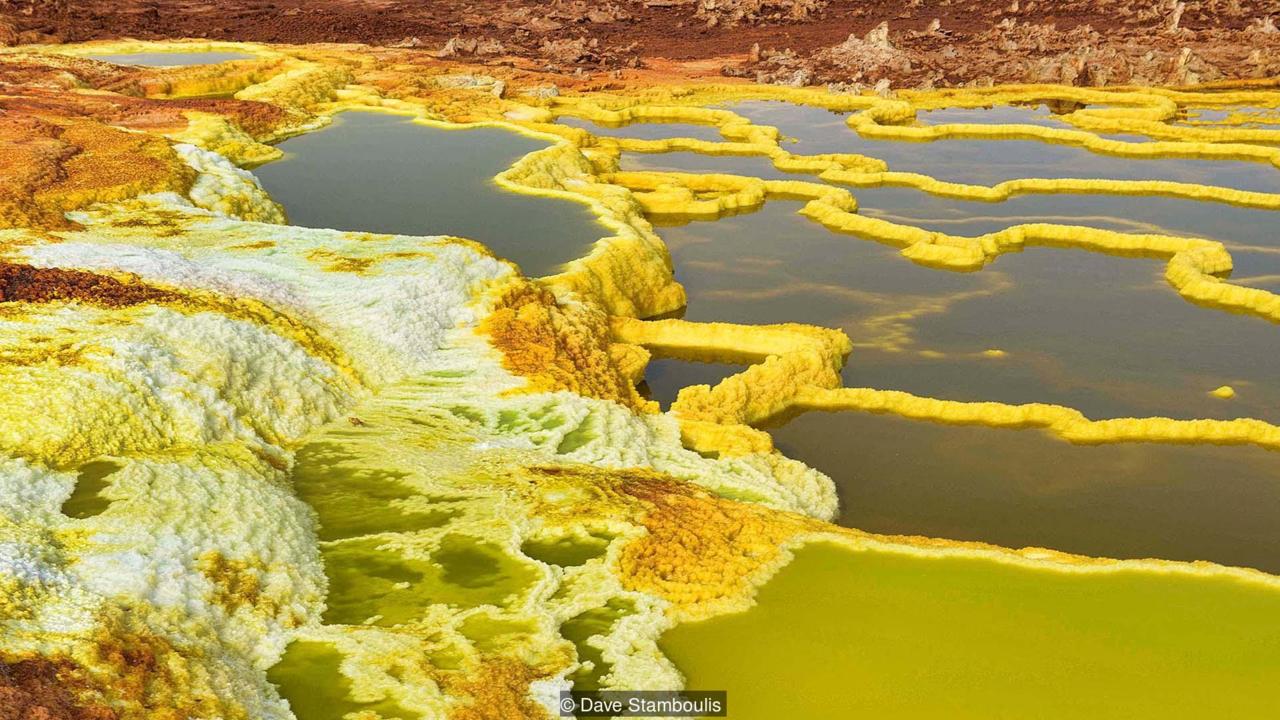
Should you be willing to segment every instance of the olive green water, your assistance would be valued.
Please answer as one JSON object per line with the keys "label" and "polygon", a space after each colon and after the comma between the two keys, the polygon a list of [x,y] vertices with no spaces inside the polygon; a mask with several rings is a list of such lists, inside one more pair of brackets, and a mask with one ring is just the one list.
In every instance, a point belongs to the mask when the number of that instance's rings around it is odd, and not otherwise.
{"label": "olive green water", "polygon": [[352,682],[339,671],[344,656],[330,644],[321,642],[294,641],[287,648],[283,659],[269,670],[266,676],[289,702],[291,710],[299,720],[344,720],[348,714],[358,712],[375,713],[384,720],[416,720],[420,715],[406,710],[391,700],[362,702],[351,699]]}
{"label": "olive green water", "polygon": [[838,523],[874,532],[981,541],[1011,547],[1040,546],[1095,556],[1187,560],[1204,559],[1280,573],[1280,539],[1274,529],[1280,518],[1280,496],[1275,486],[1280,464],[1272,452],[1254,448],[1129,443],[1103,446],[1074,446],[1035,430],[998,430],[978,426],[958,427],[865,413],[815,414],[800,417],[774,432],[777,446],[789,456],[823,469],[835,479],[842,503]]}
{"label": "olive green water", "polygon": [[[566,563],[570,556],[582,562],[603,553],[608,539],[590,536],[577,543],[529,548],[529,555],[510,551],[483,537],[467,516],[467,503],[475,498],[464,489],[430,489],[425,485],[439,482],[437,445],[457,439],[459,420],[430,395],[438,388],[460,382],[466,371],[428,375],[387,388],[351,410],[356,422],[343,418],[329,425],[296,451],[291,481],[297,495],[314,510],[325,574],[328,581],[322,624],[397,629],[420,627],[433,604],[461,610],[489,607],[493,614],[520,603],[539,577],[530,557],[544,557]],[[388,700],[354,699],[350,680],[339,670],[345,656],[329,643],[294,641],[268,675],[300,720],[339,720],[348,712],[375,711],[385,718],[417,718]],[[533,632],[530,626],[477,613],[459,627],[481,649],[502,644],[504,636]],[[433,669],[454,669],[460,660],[450,647],[429,656]]]}
{"label": "olive green water", "polygon": [[516,262],[529,276],[554,272],[561,264],[586,254],[591,244],[608,233],[585,206],[573,202],[520,195],[499,188],[492,178],[525,154],[546,147],[545,143],[503,129],[444,130],[413,123],[407,118],[378,113],[350,112],[338,115],[330,128],[289,139],[280,145],[287,157],[254,170],[265,189],[285,208],[291,223],[302,226],[414,235],[453,235],[479,241],[501,256]]}
{"label": "olive green water", "polygon": [[893,718],[1190,719],[1271,717],[1280,705],[1280,631],[1273,619],[1280,610],[1280,594],[1234,581],[1129,572],[1089,575],[1036,571],[975,559],[925,559],[880,552],[857,553],[822,545],[807,547],[759,593],[757,606],[748,612],[681,626],[663,635],[662,648],[686,674],[688,688],[728,690],[729,717],[735,720]]}
{"label": "olive green water", "polygon": [[676,398],[680,389],[689,385],[705,384],[713,386],[728,377],[744,370],[746,366],[704,363],[692,363],[671,359],[653,359],[647,366],[641,392],[647,392],[650,399],[658,401],[663,409],[669,409],[670,405]]}
{"label": "olive green water", "polygon": [[[959,400],[991,399],[1006,402],[1054,402],[1079,408],[1092,418],[1156,415],[1176,417],[1260,417],[1279,420],[1280,394],[1271,382],[1280,350],[1280,332],[1266,321],[1188,304],[1164,282],[1162,261],[1039,247],[1003,256],[979,273],[954,273],[917,266],[901,257],[895,248],[856,237],[832,233],[796,214],[798,203],[772,202],[756,213],[659,229],[672,251],[678,277],[690,294],[686,319],[751,323],[806,322],[845,329],[856,344],[844,377],[851,385],[885,387]],[[1223,383],[1235,385],[1240,395],[1228,403],[1207,394]],[[986,357],[986,350],[1001,350],[1005,357]]]}
{"label": "olive green water", "polygon": [[214,64],[236,60],[250,59],[255,56],[243,53],[210,51],[185,53],[174,52],[136,53],[85,56],[91,59],[122,65],[161,66],[186,66]]}
{"label": "olive green water", "polygon": [[[528,562],[464,531],[449,531],[449,526],[463,517],[455,502],[431,497],[415,487],[415,478],[422,474],[407,447],[437,443],[448,421],[424,411],[360,426],[336,425],[298,450],[292,480],[297,494],[315,510],[329,587],[324,622],[332,624],[395,626],[415,621],[433,602],[461,607],[500,606],[518,596],[537,578]],[[411,397],[430,386],[408,382],[388,394],[402,393]],[[421,541],[423,531],[443,531],[433,541]]]}
{"label": "olive green water", "polygon": [[72,493],[61,508],[62,513],[72,518],[83,519],[99,515],[107,509],[112,501],[101,494],[108,488],[112,476],[123,468],[120,464],[107,460],[96,460],[79,467],[76,483]]}
{"label": "olive green water", "polygon": [[[602,651],[587,641],[594,636],[608,634],[617,622],[633,610],[628,604],[620,601],[610,601],[607,605],[586,611],[562,623],[560,633],[568,640],[574,643],[579,659],[584,662],[583,667],[569,677],[574,684],[574,689],[584,691],[600,690],[602,678],[612,670],[609,664],[604,660]],[[590,667],[586,666],[585,662],[591,662]]]}

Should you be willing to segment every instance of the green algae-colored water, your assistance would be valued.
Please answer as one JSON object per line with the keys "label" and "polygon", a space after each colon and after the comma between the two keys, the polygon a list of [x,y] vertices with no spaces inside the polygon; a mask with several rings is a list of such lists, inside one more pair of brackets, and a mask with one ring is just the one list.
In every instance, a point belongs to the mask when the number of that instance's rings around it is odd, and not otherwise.
{"label": "green algae-colored water", "polygon": [[253,55],[235,52],[208,51],[187,53],[173,52],[135,53],[85,56],[91,59],[122,65],[161,66],[186,66],[214,64],[236,60],[251,59]]}
{"label": "green algae-colored water", "polygon": [[796,558],[762,589],[751,611],[678,627],[664,634],[661,647],[687,677],[689,689],[728,691],[729,717],[735,720],[886,718],[1125,718],[1269,718],[1280,705],[1280,631],[1274,622],[1280,594],[1237,581],[1130,572],[1099,574],[1044,572],[970,558],[927,559],[880,552],[851,552],[823,544],[800,549]]}
{"label": "green algae-colored water", "polygon": [[521,553],[528,557],[549,564],[564,567],[580,566],[593,559],[602,557],[607,550],[610,539],[605,537],[590,536],[586,538],[561,538],[554,540],[529,540],[522,544]]}
{"label": "green algae-colored water", "polygon": [[[484,605],[501,606],[517,599],[538,579],[534,565],[491,542],[457,527],[464,514],[455,498],[433,497],[415,485],[423,471],[415,460],[415,448],[426,448],[449,437],[448,422],[425,412],[423,394],[431,388],[431,380],[417,380],[386,388],[366,409],[376,417],[357,425],[340,420],[297,450],[291,480],[298,495],[315,511],[322,558],[329,584],[323,620],[328,624],[394,626],[418,620],[430,605],[439,603],[467,609]],[[598,554],[608,543],[602,539],[591,548]]]}
{"label": "green algae-colored water", "polygon": [[317,536],[324,541],[339,540],[377,533],[407,532],[443,526],[455,515],[446,509],[414,510],[404,506],[416,494],[401,482],[408,474],[399,471],[361,467],[358,463],[344,464],[358,459],[344,452],[340,443],[321,441],[303,446],[296,455],[296,466],[292,477],[296,494],[315,510],[320,520]]}
{"label": "green algae-colored water", "polygon": [[[620,619],[634,610],[628,603],[614,600],[603,606],[586,611],[562,623],[560,630],[561,635],[574,644],[580,661],[584,662],[584,666],[568,677],[574,684],[574,690],[585,691],[600,690],[602,680],[612,669],[604,659],[602,651],[588,641],[594,636],[607,634]],[[591,662],[590,668],[586,666],[585,662]]]}
{"label": "green algae-colored water", "polygon": [[87,463],[79,468],[75,489],[61,508],[62,513],[72,518],[84,519],[98,515],[105,511],[112,501],[101,494],[109,486],[111,476],[123,468],[120,464],[107,460],[99,460]]}
{"label": "green algae-colored water", "polygon": [[468,536],[451,534],[445,537],[427,560],[410,557],[389,547],[386,539],[373,537],[349,540],[321,547],[330,584],[324,621],[335,624],[394,626],[417,619],[426,608],[434,603],[468,607],[490,604],[501,605],[522,593],[536,578],[532,569],[507,555],[499,549]]}
{"label": "green algae-colored water", "polygon": [[517,262],[527,275],[552,273],[563,263],[586,254],[597,239],[609,233],[583,204],[516,194],[499,188],[492,178],[522,156],[547,144],[503,129],[445,130],[414,123],[403,117],[371,112],[349,112],[338,115],[331,127],[283,142],[286,158],[257,168],[254,172],[271,196],[283,205],[291,223],[302,226],[414,235],[453,235],[480,241],[500,256]]}
{"label": "green algae-colored water", "polygon": [[376,713],[384,720],[417,720],[420,716],[404,709],[393,701],[358,702],[351,699],[352,682],[339,672],[343,654],[328,643],[303,641],[295,641],[287,647],[283,659],[267,671],[268,680],[273,683],[288,702],[292,711],[299,720],[344,720],[349,713],[364,712]]}

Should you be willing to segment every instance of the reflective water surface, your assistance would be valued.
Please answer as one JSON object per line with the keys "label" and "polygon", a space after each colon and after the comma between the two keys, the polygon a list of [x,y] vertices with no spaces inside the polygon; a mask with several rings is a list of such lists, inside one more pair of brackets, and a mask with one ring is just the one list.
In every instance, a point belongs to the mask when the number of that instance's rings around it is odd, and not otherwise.
{"label": "reflective water surface", "polygon": [[[655,217],[689,297],[686,319],[748,323],[805,322],[844,329],[856,345],[843,374],[846,386],[890,389],[961,401],[1046,402],[1074,407],[1094,419],[1136,416],[1280,419],[1280,333],[1272,323],[1188,304],[1163,280],[1163,261],[1043,248],[1005,255],[978,273],[956,273],[919,267],[875,240],[836,234],[796,214],[800,203],[773,200],[754,213],[683,225]],[[1139,444],[1075,447],[1040,432],[955,427],[864,414],[805,416],[772,430],[781,449],[831,475],[841,489],[841,523],[870,530],[1040,546],[1102,556],[1194,559],[1280,570],[1276,525],[1280,503],[1268,484],[1280,475],[1280,454],[1249,448]],[[539,143],[499,130],[443,131],[384,114],[341,115],[335,127],[285,143],[292,157],[257,170],[266,186],[299,224],[402,233],[452,233],[477,239],[537,274],[581,254],[602,229],[572,203],[523,197],[497,189],[490,177]],[[852,188],[865,215],[970,237],[1024,222],[1063,222],[1130,231],[1200,236],[1221,240],[1236,252],[1235,276],[1261,287],[1280,278],[1280,244],[1273,235],[1275,212],[1160,197],[1036,194],[991,204],[939,198],[908,188]],[[836,113],[770,103],[744,103],[734,108],[775,124],[802,127],[796,151],[831,150],[831,140],[857,139]],[[792,178],[761,158],[674,154],[624,155],[624,166]],[[644,389],[666,409],[683,386],[716,383],[742,368],[656,359],[649,367]],[[714,129],[679,123],[638,123],[612,129],[565,117],[563,123],[630,137],[685,136]],[[959,122],[988,110],[922,112],[932,122]],[[1042,108],[993,108],[1002,120],[1049,116]],[[1115,159],[1084,153],[1081,161],[1093,170]],[[918,149],[929,144],[868,141],[884,147]],[[1209,394],[1223,384],[1238,392],[1230,401]],[[447,519],[405,517],[414,523]]]}
{"label": "reflective water surface", "polygon": [[759,592],[757,606],[746,612],[677,627],[663,635],[662,648],[685,674],[688,688],[728,690],[729,718],[747,720],[790,717],[814,720],[859,718],[1060,719],[1267,717],[1280,702],[1280,631],[1272,620],[1280,605],[1275,592],[1233,581],[1133,572],[1103,574],[1049,573],[968,558],[924,558],[810,545]]}
{"label": "reflective water surface", "polygon": [[561,116],[555,121],[560,124],[585,129],[597,136],[602,136],[648,140],[678,137],[693,138],[713,142],[720,142],[726,140],[715,126],[687,123],[661,123],[639,122],[616,126],[610,126],[594,123],[588,120],[572,116]]}
{"label": "reflective water surface", "polygon": [[[1164,261],[1040,247],[1002,256],[978,273],[956,273],[919,267],[873,239],[835,234],[796,214],[798,202],[772,201],[756,212],[685,224],[655,217],[689,297],[686,319],[748,323],[805,322],[844,329],[856,346],[843,372],[845,386],[881,388],[961,401],[1046,402],[1077,408],[1091,418],[1163,416],[1186,419],[1251,417],[1280,422],[1280,328],[1262,319],[1191,305],[1164,281]],[[805,415],[771,431],[782,451],[831,475],[841,490],[841,524],[874,531],[976,540],[1017,547],[1033,545],[1107,557],[1199,559],[1280,571],[1280,535],[1271,530],[1280,519],[1280,454],[1249,447],[1157,445],[1075,446],[1040,432],[950,426],[858,413]],[[1232,277],[1256,287],[1280,287],[1280,244],[1274,233],[1277,212],[1153,196],[1028,195],[993,204],[940,198],[909,188],[851,188],[862,214],[957,235],[974,236],[1029,222],[1076,224],[1123,231],[1203,237],[1223,241],[1236,257]],[[766,158],[667,154],[624,154],[624,167],[804,179],[775,170]],[[756,121],[800,124],[807,138],[789,148],[798,153],[837,150],[829,137],[851,135],[841,116],[820,110],[755,103],[775,116]],[[650,385],[672,399],[682,385],[712,382],[735,369],[663,360],[649,373]],[[1230,401],[1209,394],[1223,384],[1238,391]],[[874,142],[913,151],[927,144]],[[1220,178],[1210,172],[1194,179],[1212,183]],[[1113,160],[1085,153],[1085,160]]]}
{"label": "reflective water surface", "polygon": [[[1050,573],[970,558],[927,558],[809,546],[761,590],[755,609],[667,631],[661,645],[694,688],[729,690],[732,718],[1261,717],[1280,703],[1280,601],[1274,593],[1234,579],[1146,572]],[[917,266],[875,239],[835,234],[796,214],[797,202],[771,201],[757,211],[702,223],[655,217],[689,297],[686,319],[750,324],[803,322],[844,329],[855,342],[843,383],[964,401],[1046,402],[1075,407],[1090,417],[1259,418],[1280,423],[1280,328],[1264,320],[1191,305],[1165,283],[1163,261],[1039,247],[1002,256],[980,272],[956,273]],[[1076,446],[1039,431],[948,425],[866,413],[807,414],[771,430],[779,450],[832,476],[841,497],[840,524],[873,532],[981,541],[1011,547],[1037,546],[1100,557],[1205,560],[1280,573],[1280,454],[1253,447],[1138,443]],[[604,231],[582,206],[502,192],[491,177],[541,143],[499,130],[443,131],[386,115],[346,114],[332,128],[286,142],[290,157],[255,171],[298,224],[356,230],[470,236],[537,275],[581,254]],[[330,585],[326,622],[385,627],[416,621],[427,603],[502,607],[523,601],[536,579],[530,563],[459,529],[457,512],[415,503],[408,472],[367,470],[381,461],[377,444],[362,444],[358,458],[315,440],[299,451],[294,485],[316,512]],[[1025,222],[1055,222],[1220,239],[1233,251],[1235,280],[1280,289],[1280,250],[1274,212],[1161,197],[1037,194],[989,204],[939,198],[908,188],[852,188],[865,215],[969,237]],[[946,141],[910,143],[861,139],[831,112],[766,103],[739,103],[733,108],[798,139],[785,146],[798,153],[861,152],[886,159],[893,168],[986,185],[1013,177],[1152,177],[1280,191],[1276,169],[1258,164],[1172,159],[1130,160],[1029,141]],[[364,709],[404,717],[395,704],[349,703],[343,693],[309,693],[303,679],[335,675],[340,656],[326,644],[294,643],[271,679],[318,718]],[[635,609],[611,603],[566,619],[559,630],[593,666],[571,676],[583,689],[597,686],[611,667],[588,641]],[[806,179],[777,171],[765,158],[625,154],[623,167]],[[644,389],[666,409],[684,386],[716,383],[743,368],[657,359],[648,365]],[[920,124],[988,121],[1061,124],[1045,106],[921,112]],[[638,123],[614,129],[563,117],[564,124],[619,138],[720,137],[712,128],[678,123]],[[603,555],[606,540],[532,543],[520,547],[523,556],[570,568]],[[387,536],[441,533],[428,556],[398,551]],[[463,630],[479,638],[522,630],[481,622]],[[1238,391],[1231,401],[1209,395],[1220,384]]]}
{"label": "reflective water surface", "polygon": [[909,142],[863,138],[844,124],[844,115],[822,109],[769,101],[734,103],[729,108],[757,123],[776,126],[796,143],[783,146],[795,153],[811,154],[835,152],[857,153],[886,160],[890,170],[923,173],[944,181],[991,185],[1010,179],[1039,177],[1060,178],[1098,178],[1124,180],[1144,179],[1213,184],[1245,190],[1280,193],[1280,170],[1268,163],[1174,158],[1137,159],[1097,154],[1079,147],[1028,140],[991,140],[947,139],[928,142]]}
{"label": "reflective water surface", "polygon": [[492,178],[525,154],[544,147],[545,143],[502,129],[445,130],[413,123],[406,118],[378,113],[350,112],[339,115],[331,127],[284,141],[285,158],[253,170],[272,197],[285,206],[290,222],[301,226],[411,235],[453,235],[480,241],[500,256],[515,261],[530,276],[553,272],[563,263],[584,255],[595,240],[608,233],[585,206],[572,202],[516,194],[498,187]]}
{"label": "reflective water surface", "polygon": [[1028,124],[1048,127],[1069,128],[1074,127],[1060,119],[1059,113],[1054,113],[1045,103],[1035,105],[1001,105],[973,108],[945,108],[917,112],[917,125],[966,124]]}
{"label": "reflective water surface", "polygon": [[1131,443],[1097,446],[1071,445],[1037,430],[1008,430],[953,426],[866,413],[815,413],[799,417],[773,433],[778,447],[786,454],[830,473],[841,496],[840,524],[874,532],[980,541],[1011,547],[1037,546],[1094,556],[1204,560],[1280,573],[1280,493],[1276,492],[1280,455],[1259,448]]}
{"label": "reflective water surface", "polygon": [[[1135,416],[1280,418],[1280,394],[1271,379],[1280,367],[1280,330],[1264,320],[1187,304],[1163,279],[1163,262],[1040,247],[1003,256],[978,273],[956,273],[920,267],[899,256],[898,249],[852,236],[834,234],[795,213],[798,203],[775,201],[755,213],[659,230],[671,248],[677,275],[690,295],[686,318],[749,323],[807,322],[846,330],[856,346],[844,373],[848,385],[891,388],[948,399],[1059,403],[1075,407],[1094,418]],[[1207,392],[1228,383],[1240,393],[1232,402],[1210,397]]]}
{"label": "reflective water surface", "polygon": [[214,64],[236,60],[252,59],[253,55],[235,52],[203,51],[185,53],[171,52],[135,53],[85,56],[91,59],[122,65],[161,66],[186,66]]}

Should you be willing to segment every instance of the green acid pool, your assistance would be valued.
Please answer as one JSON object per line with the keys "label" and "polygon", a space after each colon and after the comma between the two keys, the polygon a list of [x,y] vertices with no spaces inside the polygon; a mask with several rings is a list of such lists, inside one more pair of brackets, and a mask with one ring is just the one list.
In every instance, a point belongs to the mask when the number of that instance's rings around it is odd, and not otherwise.
{"label": "green acid pool", "polygon": [[1065,573],[1029,569],[972,558],[929,559],[876,551],[854,553],[826,544],[800,549],[795,560],[759,591],[758,605],[747,612],[678,627],[664,634],[661,647],[686,676],[689,689],[728,691],[729,717],[735,720],[892,718],[899,719],[1180,719],[1272,717],[1280,704],[1280,629],[1274,621],[1280,602],[1276,592],[1233,580],[1145,572]]}

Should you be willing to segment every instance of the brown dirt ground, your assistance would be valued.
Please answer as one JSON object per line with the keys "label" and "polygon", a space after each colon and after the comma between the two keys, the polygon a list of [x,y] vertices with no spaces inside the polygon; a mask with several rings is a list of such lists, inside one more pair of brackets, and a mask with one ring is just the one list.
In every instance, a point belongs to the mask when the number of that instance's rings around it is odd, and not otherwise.
{"label": "brown dirt ground", "polygon": [[73,682],[68,682],[69,668],[39,657],[8,663],[0,659],[0,720],[116,720],[116,713],[100,705],[83,705],[76,700],[72,692]]}
{"label": "brown dirt ground", "polygon": [[[420,48],[456,57],[570,73],[658,65],[678,72],[687,63],[696,69],[711,60],[720,73],[785,84],[841,83],[871,86],[887,80],[894,86],[947,86],[992,82],[1043,81],[1085,85],[1124,84],[1183,84],[1280,75],[1280,9],[1273,0],[1023,0],[515,0],[500,2],[439,0],[0,0],[0,43],[65,42],[124,37],[151,39],[187,37],[291,43],[348,42]],[[874,33],[885,22],[888,33]]]}

